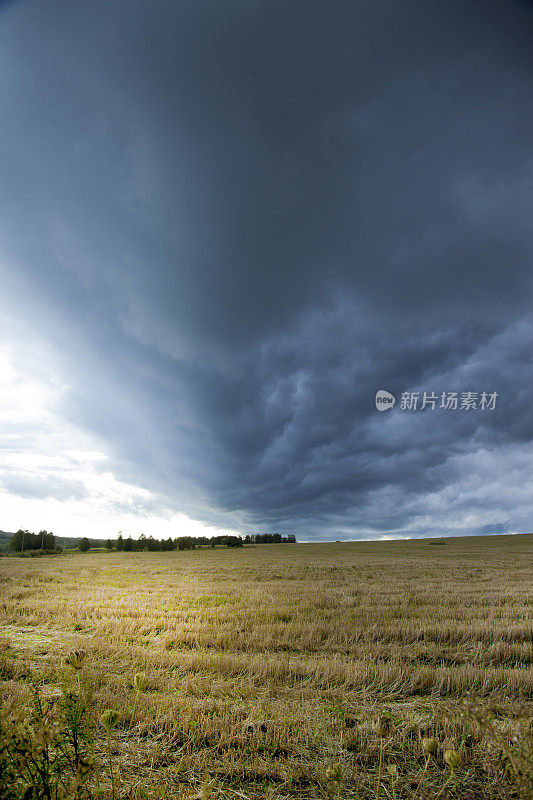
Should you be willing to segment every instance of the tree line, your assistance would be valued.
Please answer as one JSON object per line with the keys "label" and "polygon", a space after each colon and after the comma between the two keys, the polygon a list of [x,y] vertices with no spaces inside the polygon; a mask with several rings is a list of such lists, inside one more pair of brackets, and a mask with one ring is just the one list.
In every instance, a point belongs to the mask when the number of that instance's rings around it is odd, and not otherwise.
{"label": "tree line", "polygon": [[[124,538],[120,532],[116,539],[108,539],[105,543],[107,550],[123,551],[127,552],[189,550],[199,547],[209,547],[213,548],[217,546],[238,547],[245,545],[279,543],[296,543],[295,534],[290,534],[285,537],[278,533],[256,534],[247,534],[243,537],[232,535],[221,535],[213,537],[185,537],[169,538],[160,540],[143,534],[137,539],[130,537]],[[62,548],[58,543],[55,535],[51,532],[43,530],[36,533],[20,529],[10,539],[9,546],[11,550],[17,552],[34,551],[61,552]],[[77,542],[78,550],[85,552],[101,543],[97,540],[93,540],[83,537]]]}
{"label": "tree line", "polygon": [[245,543],[255,544],[276,543],[296,543],[296,538],[294,534],[289,534],[285,537],[278,533],[267,533],[263,534],[247,534],[244,539]]}
{"label": "tree line", "polygon": [[[244,537],[232,535],[223,535],[212,537],[182,537],[162,539],[161,540],[142,534],[138,539],[134,539],[130,536],[125,539],[120,533],[116,539],[107,539],[105,548],[112,550],[129,552],[154,551],[189,550],[204,546],[213,548],[219,545],[230,547],[240,547],[251,544],[278,543],[296,543],[296,538],[292,533],[285,538],[279,534],[248,534]],[[86,550],[90,548],[89,540],[81,540],[79,549]]]}

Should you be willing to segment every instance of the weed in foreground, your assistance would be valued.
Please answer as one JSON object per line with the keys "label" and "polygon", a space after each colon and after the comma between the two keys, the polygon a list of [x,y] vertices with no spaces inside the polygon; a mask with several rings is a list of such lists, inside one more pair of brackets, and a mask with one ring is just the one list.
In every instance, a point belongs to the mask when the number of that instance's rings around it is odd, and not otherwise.
{"label": "weed in foreground", "polygon": [[491,743],[511,783],[515,785],[518,796],[524,800],[530,800],[533,796],[533,719],[524,704],[518,707],[519,723],[515,732],[510,732],[505,723],[499,725],[494,713],[474,700],[470,694],[462,700],[462,716],[474,722],[485,739]]}
{"label": "weed in foreground", "polygon": [[420,787],[426,773],[432,756],[435,756],[438,750],[438,742],[436,738],[430,737],[426,737],[422,739],[422,747],[427,756],[423,772],[420,779],[418,784],[417,791]]}
{"label": "weed in foreground", "polygon": [[133,707],[131,715],[131,719],[130,730],[132,726],[133,727],[138,700],[139,696],[146,686],[146,672],[139,672],[134,675],[133,682],[134,687],[136,691]]}
{"label": "weed in foreground", "polygon": [[450,769],[450,773],[448,778],[443,785],[440,790],[436,795],[435,800],[442,795],[445,789],[453,779],[455,775],[455,771],[460,764],[461,760],[459,755],[454,749],[449,749],[444,752],[444,760]]}
{"label": "weed in foreground", "polygon": [[375,733],[380,739],[380,747],[379,758],[378,773],[376,795],[376,800],[379,800],[381,785],[381,776],[383,757],[383,742],[384,738],[391,734],[393,729],[392,720],[387,716],[381,716],[375,724]]}
{"label": "weed in foreground", "polygon": [[106,732],[107,737],[108,755],[108,759],[110,774],[112,789],[112,800],[115,800],[115,782],[114,778],[113,765],[110,734],[112,729],[114,728],[118,720],[119,716],[118,712],[112,709],[106,709],[101,716],[101,722]]}
{"label": "weed in foreground", "polygon": [[31,712],[27,714],[20,710],[0,715],[0,760],[1,788],[7,798],[22,798],[26,800],[77,800],[91,795],[86,785],[96,769],[88,748],[87,707],[84,698],[74,692],[66,690],[58,703],[44,700],[39,687],[34,687]]}

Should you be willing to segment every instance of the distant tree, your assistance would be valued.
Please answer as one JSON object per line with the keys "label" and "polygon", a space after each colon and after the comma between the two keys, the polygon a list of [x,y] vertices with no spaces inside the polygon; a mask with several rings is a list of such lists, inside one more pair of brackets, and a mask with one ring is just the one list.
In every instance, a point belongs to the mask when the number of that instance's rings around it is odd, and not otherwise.
{"label": "distant tree", "polygon": [[136,545],[137,545],[136,549],[140,551],[147,550],[145,549],[150,549],[149,546],[148,541],[144,533],[142,533],[137,541]]}
{"label": "distant tree", "polygon": [[171,551],[176,549],[176,545],[173,541],[171,537],[167,538],[169,539],[163,540],[160,542],[161,550],[167,551]]}
{"label": "distant tree", "polygon": [[110,551],[114,549],[114,541],[110,539],[109,538],[106,542],[106,548],[109,552]]}
{"label": "distant tree", "polygon": [[20,529],[11,537],[9,545],[11,550],[23,552],[24,547],[24,543],[25,537],[28,532]]}
{"label": "distant tree", "polygon": [[126,551],[130,552],[134,550],[134,544],[133,540],[131,536],[129,536],[124,542],[124,548],[123,546],[124,551]]}
{"label": "distant tree", "polygon": [[44,531],[40,531],[39,536],[41,537],[40,548],[46,550],[54,550],[56,547],[56,539],[55,535],[51,532]]}
{"label": "distant tree", "polygon": [[123,551],[124,549],[124,542],[121,531],[119,534],[116,543],[116,550],[119,551]]}
{"label": "distant tree", "polygon": [[195,546],[192,542],[191,537],[180,537],[176,540],[177,548],[180,550],[192,549],[190,548]]}
{"label": "distant tree", "polygon": [[90,550],[91,546],[88,538],[87,537],[83,537],[79,542],[78,547],[81,552],[86,552]]}
{"label": "distant tree", "polygon": [[228,547],[242,547],[243,543],[242,538],[236,536],[230,535],[223,538],[223,543]]}

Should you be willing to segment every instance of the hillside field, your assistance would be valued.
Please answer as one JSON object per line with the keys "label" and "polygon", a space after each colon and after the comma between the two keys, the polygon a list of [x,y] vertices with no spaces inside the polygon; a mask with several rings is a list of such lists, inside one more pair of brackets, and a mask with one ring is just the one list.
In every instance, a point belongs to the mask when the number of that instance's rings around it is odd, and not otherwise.
{"label": "hillside field", "polygon": [[[37,558],[0,558],[1,703],[3,719],[30,714],[33,686],[38,686],[48,723],[61,716],[66,691],[86,707],[82,717],[91,735],[80,741],[93,765],[73,796],[133,798],[336,798],[481,799],[531,797],[533,653],[532,584],[533,533],[525,535],[368,543],[262,545],[235,550],[223,548],[164,553],[93,552]],[[99,720],[106,708],[120,713],[109,734]],[[443,757],[445,750],[456,750],[461,761],[453,771]],[[428,755],[421,739],[436,738],[438,751]],[[73,651],[84,651],[76,665],[64,663]]]}

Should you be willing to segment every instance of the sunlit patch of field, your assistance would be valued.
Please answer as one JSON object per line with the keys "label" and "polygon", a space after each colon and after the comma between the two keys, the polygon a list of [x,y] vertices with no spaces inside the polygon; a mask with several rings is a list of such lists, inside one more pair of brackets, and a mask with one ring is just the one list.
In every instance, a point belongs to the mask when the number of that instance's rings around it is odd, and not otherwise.
{"label": "sunlit patch of field", "polygon": [[[122,713],[113,734],[113,750],[120,764],[117,797],[196,797],[204,780],[204,796],[253,798],[318,797],[375,798],[381,740],[372,724],[384,713],[393,721],[393,730],[383,741],[381,796],[411,799],[436,797],[450,774],[442,756],[445,749],[456,749],[462,761],[439,798],[517,798],[510,760],[500,745],[510,742],[523,766],[527,753],[533,682],[532,560],[533,535],[406,542],[264,545],[237,550],[211,549],[165,553],[106,553],[68,554],[58,558],[0,559],[0,633],[5,651],[0,665],[4,703],[28,704],[30,682],[36,680],[51,697],[61,689],[67,653],[80,648],[88,654],[81,675],[94,691],[94,718],[105,708],[116,708]],[[477,709],[489,710],[499,739],[479,727],[472,712],[463,713],[462,700],[469,694]],[[95,752],[102,765],[101,789],[110,796],[103,728]],[[424,735],[438,738],[439,750],[427,767],[421,739]],[[146,685],[135,704],[134,673],[146,671]],[[326,771],[332,763],[340,765],[341,778],[332,782]],[[397,768],[396,778],[386,771],[393,762]]]}

